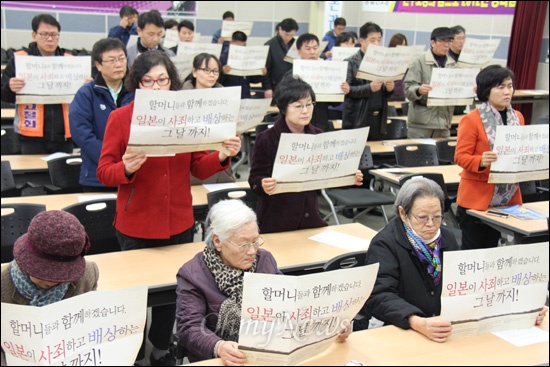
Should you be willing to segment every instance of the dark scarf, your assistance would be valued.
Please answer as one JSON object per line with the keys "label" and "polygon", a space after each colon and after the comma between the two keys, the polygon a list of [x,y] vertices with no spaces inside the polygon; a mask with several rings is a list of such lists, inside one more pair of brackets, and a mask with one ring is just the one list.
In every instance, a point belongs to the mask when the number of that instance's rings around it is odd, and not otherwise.
{"label": "dark scarf", "polygon": [[423,265],[426,266],[428,274],[432,277],[435,286],[438,286],[441,280],[441,259],[440,255],[441,243],[441,231],[435,239],[428,243],[426,243],[412,231],[412,229],[403,222],[404,227],[406,231],[406,235],[415,253]]}

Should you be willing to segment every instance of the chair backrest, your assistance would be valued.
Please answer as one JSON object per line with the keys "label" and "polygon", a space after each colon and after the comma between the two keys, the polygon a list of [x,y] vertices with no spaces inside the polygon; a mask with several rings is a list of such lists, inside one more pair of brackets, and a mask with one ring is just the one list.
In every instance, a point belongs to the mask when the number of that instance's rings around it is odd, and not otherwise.
{"label": "chair backrest", "polygon": [[15,241],[22,235],[27,232],[29,224],[35,215],[46,210],[46,206],[41,204],[2,204],[1,206],[2,210],[13,209],[14,212],[1,216],[1,262],[4,263],[13,260],[13,249]]}
{"label": "chair backrest", "polygon": [[82,190],[79,180],[82,159],[79,157],[67,156],[69,157],[61,157],[52,159],[47,162],[50,177],[52,184],[64,190],[64,192],[71,191],[75,191],[77,192]]}
{"label": "chair backrest", "polygon": [[405,116],[409,115],[408,114],[409,106],[409,102],[402,102],[401,107],[402,111],[402,115]]}
{"label": "chair backrest", "polygon": [[446,140],[440,140],[436,142],[436,148],[438,159],[440,164],[455,164],[454,158],[456,147],[457,140],[451,139]]}
{"label": "chair backrest", "polygon": [[367,251],[358,251],[344,254],[337,256],[330,260],[326,262],[323,267],[324,271],[330,271],[334,270],[350,268],[366,265],[366,257]]}
{"label": "chair backrest", "polygon": [[536,188],[540,181],[528,181],[524,182],[520,182],[520,189],[522,197],[522,201],[525,203],[541,201],[548,201],[549,197],[549,193],[547,190],[543,190],[542,187],[540,189]]}
{"label": "chair backrest", "polygon": [[1,189],[1,197],[15,196],[16,188],[14,177],[11,169],[11,165],[9,161],[1,161],[1,174],[2,178]]}
{"label": "chair backrest", "polygon": [[423,177],[435,181],[441,188],[444,194],[444,212],[448,212],[451,208],[452,201],[449,197],[443,175],[440,173],[416,173],[404,175],[399,178],[399,186],[401,186],[407,181],[415,177]]}
{"label": "chair backrest", "polygon": [[396,162],[398,166],[412,167],[423,166],[428,166],[439,165],[436,148],[435,145],[427,144],[407,144],[394,147],[394,150],[396,158]]}
{"label": "chair backrest", "polygon": [[264,117],[263,122],[268,123],[272,123],[276,121],[280,117],[280,113],[278,111],[276,112],[270,112],[266,113]]}
{"label": "chair backrest", "polygon": [[10,155],[21,154],[21,146],[19,138],[19,135],[14,132],[13,126],[9,126],[5,127],[2,127],[1,144],[1,155]]}
{"label": "chair backrest", "polygon": [[217,172],[217,173],[207,178],[208,179],[201,180],[192,175],[190,177],[191,186],[192,185],[212,184],[219,183],[226,183],[235,182],[236,180],[233,170],[230,165],[226,170]]}
{"label": "chair backrest", "polygon": [[374,163],[372,154],[370,146],[366,145],[365,145],[362,156],[360,160],[359,166],[358,168],[363,171],[369,170],[370,169],[374,167]]}
{"label": "chair backrest", "polygon": [[113,224],[116,211],[116,199],[112,199],[102,199],[83,202],[71,205],[61,209],[75,215],[84,227],[89,237],[91,245],[87,255],[121,251]]}
{"label": "chair backrest", "polygon": [[394,119],[390,118],[387,125],[387,133],[385,137],[387,139],[403,139],[407,138],[407,131],[408,133],[407,127],[406,120],[398,119]]}
{"label": "chair backrest", "polygon": [[215,204],[221,200],[232,199],[241,199],[244,203],[255,211],[256,211],[257,201],[258,203],[258,196],[249,188],[228,188],[230,189],[216,190],[218,191],[208,192],[207,197],[208,205],[209,209]]}

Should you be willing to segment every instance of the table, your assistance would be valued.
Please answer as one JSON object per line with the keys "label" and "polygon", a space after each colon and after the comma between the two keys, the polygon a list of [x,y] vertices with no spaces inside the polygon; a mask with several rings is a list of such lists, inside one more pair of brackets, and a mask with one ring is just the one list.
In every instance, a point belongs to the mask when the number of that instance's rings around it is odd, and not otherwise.
{"label": "table", "polygon": [[[488,215],[487,211],[483,211],[468,209],[467,213],[480,219],[486,224],[505,235],[514,237],[512,243],[522,243],[526,241],[533,242],[544,241],[548,241],[548,224],[547,219],[527,220],[520,219],[510,216],[506,218]],[[549,216],[549,201],[540,201],[542,202],[525,203],[524,206]]]}
{"label": "table", "polygon": [[511,103],[515,104],[526,103],[531,103],[545,101],[549,99],[549,90],[533,90],[515,90]]}
{"label": "table", "polygon": [[[463,114],[461,115],[453,115],[452,118],[451,125],[458,126],[463,117],[467,115]],[[388,119],[392,119],[403,120],[407,121],[408,117],[409,116],[390,116],[392,117],[388,117]]]}
{"label": "table", "polygon": [[390,186],[398,189],[400,187],[399,182],[400,177],[407,174],[416,173],[442,173],[448,192],[452,193],[457,191],[460,180],[460,173],[463,169],[457,165],[440,165],[438,166],[406,167],[369,170],[369,173],[373,175],[377,179],[389,184]]}
{"label": "table", "polygon": [[[363,363],[367,366],[425,366],[458,365],[493,366],[515,365],[522,366],[547,364],[549,360],[549,343],[545,342],[521,347],[517,347],[490,333],[481,335],[448,340],[444,343],[438,343],[431,341],[419,333],[412,330],[405,330],[392,326],[385,326],[380,328],[370,329],[352,333],[345,343],[334,343],[325,351],[319,355],[303,362],[300,366],[343,366],[351,360],[356,360]],[[189,364],[191,366],[222,366],[221,359],[213,359]],[[549,332],[548,315],[538,328]]]}
{"label": "table", "polygon": [[[79,202],[79,197],[89,196],[104,195],[109,193],[103,192],[96,192],[94,193],[77,193],[53,195],[28,196],[4,198],[1,199],[2,204],[26,203],[27,204],[45,204],[47,210],[60,210],[65,207]],[[193,199],[193,207],[207,206],[208,204],[207,197],[208,189],[202,185],[191,185],[191,192]],[[236,185],[240,187],[249,187],[248,182],[235,182]]]}
{"label": "table", "polygon": [[[98,289],[113,289],[144,285],[149,286],[148,306],[175,303],[176,275],[179,268],[206,247],[204,241],[186,244],[85,256],[87,260],[96,262],[99,268],[100,275]],[[352,223],[343,225],[268,234],[262,235],[266,242],[263,248],[271,252],[277,261],[279,268],[286,273],[320,267],[327,261],[334,257],[349,252],[345,249],[310,240],[309,237],[330,230],[367,239],[373,238],[377,232],[359,223]]]}
{"label": "table", "polygon": [[48,155],[38,154],[36,155],[2,155],[1,158],[2,161],[9,161],[11,166],[12,171],[14,174],[18,174],[36,172],[48,172],[48,168],[47,161],[42,159]]}
{"label": "table", "polygon": [[7,120],[13,120],[13,119],[15,116],[15,108],[2,108],[1,111],[1,118]]}

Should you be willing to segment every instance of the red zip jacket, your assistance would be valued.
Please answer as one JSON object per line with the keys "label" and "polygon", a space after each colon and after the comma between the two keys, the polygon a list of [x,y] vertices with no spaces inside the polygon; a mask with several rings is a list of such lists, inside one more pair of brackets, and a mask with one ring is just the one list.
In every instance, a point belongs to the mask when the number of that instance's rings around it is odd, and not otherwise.
{"label": "red zip jacket", "polygon": [[194,225],[194,220],[190,182],[190,173],[200,179],[205,179],[219,171],[227,169],[229,165],[229,159],[223,167],[220,162],[217,151],[210,153],[206,151],[180,154],[170,157],[149,157],[139,170],[130,179],[125,175],[122,157],[125,152],[129,139],[131,121],[133,113],[134,102],[112,112],[109,116],[96,176],[105,186],[118,186],[117,205],[114,227],[124,234],[132,237],[150,239],[167,239],[171,236],[182,232]]}

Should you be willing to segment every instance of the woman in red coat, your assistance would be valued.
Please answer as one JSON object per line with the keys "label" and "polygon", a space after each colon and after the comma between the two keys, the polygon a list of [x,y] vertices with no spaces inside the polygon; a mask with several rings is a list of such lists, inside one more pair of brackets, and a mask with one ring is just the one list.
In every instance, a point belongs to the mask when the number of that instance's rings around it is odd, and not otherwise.
{"label": "woman in red coat", "polygon": [[500,232],[484,224],[478,219],[465,213],[467,209],[486,210],[491,206],[505,206],[523,203],[518,183],[506,184],[496,184],[488,183],[491,163],[497,161],[497,154],[492,151],[496,132],[496,127],[504,125],[511,126],[524,125],[524,119],[521,113],[512,109],[510,105],[514,90],[513,85],[514,74],[510,69],[497,65],[491,65],[480,72],[476,77],[477,95],[481,105],[462,119],[459,126],[455,157],[456,163],[463,168],[461,179],[458,190],[457,202],[458,206],[457,212],[459,224],[462,231],[462,249],[474,249],[496,247],[500,238]]}
{"label": "woman in red coat", "polygon": [[[134,106],[134,102],[115,111],[109,116],[97,172],[98,179],[107,186],[118,186],[116,217],[114,223],[118,240],[122,250],[146,248],[193,242],[194,232],[194,221],[190,181],[190,173],[200,179],[205,179],[219,171],[227,169],[230,163],[229,155],[217,151],[210,153],[205,151],[179,154],[167,157],[148,157],[144,154],[134,153],[127,149]],[[140,55],[133,64],[126,82],[126,89],[133,92],[137,89],[162,90],[180,90],[182,86],[175,66],[163,51],[149,51]],[[175,358],[167,351],[172,342],[172,331],[175,319],[175,304],[153,307],[149,337],[154,347],[150,358],[152,365],[175,365]],[[224,141],[223,146],[230,151],[232,156],[239,152],[241,144],[240,139],[236,136]],[[142,359],[144,355],[143,346],[138,359]]]}

